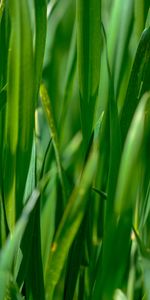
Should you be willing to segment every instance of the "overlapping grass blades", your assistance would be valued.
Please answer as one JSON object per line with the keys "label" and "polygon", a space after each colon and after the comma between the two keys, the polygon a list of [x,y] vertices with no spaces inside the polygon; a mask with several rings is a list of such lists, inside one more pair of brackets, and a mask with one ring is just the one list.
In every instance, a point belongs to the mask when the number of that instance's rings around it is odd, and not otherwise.
{"label": "overlapping grass blades", "polygon": [[124,108],[122,109],[121,118],[121,123],[122,137],[123,143],[129,128],[133,115],[141,97],[148,87],[144,84],[147,79],[147,67],[149,67],[150,53],[150,27],[143,32],[143,33],[137,50],[135,59],[131,73],[126,97],[124,104]]}
{"label": "overlapping grass blades", "polygon": [[111,1],[99,0],[54,1],[46,0],[6,0],[0,2],[0,300],[13,299],[36,300],[65,300],[90,299],[94,300],[149,299],[150,292],[149,288],[150,208],[150,162],[149,158],[150,140],[149,112],[150,94],[150,33],[148,12],[149,8],[149,1],[140,0],[115,0]]}
{"label": "overlapping grass blades", "polygon": [[74,190],[70,198],[57,232],[53,243],[51,249],[47,264],[46,275],[45,273],[46,291],[46,299],[52,299],[54,289],[57,283],[64,265],[67,253],[74,239],[79,227],[84,215],[86,208],[88,199],[86,193],[90,187],[92,182],[93,177],[97,166],[97,150],[96,146],[95,146],[88,160],[82,175],[80,182]]}
{"label": "overlapping grass blades", "polygon": [[[141,163],[147,163],[143,159],[143,151],[145,151],[145,147],[148,145],[150,129],[149,126],[150,95],[149,93],[144,95],[141,100],[134,117],[130,128],[128,134],[122,155],[122,161],[120,167],[117,190],[116,193],[116,201],[115,206],[118,213],[122,213],[125,210],[130,210],[130,208],[134,208],[135,203],[136,199],[136,194],[139,188],[141,180],[140,179],[140,172],[139,168],[141,168]],[[145,168],[146,170],[146,165]]]}

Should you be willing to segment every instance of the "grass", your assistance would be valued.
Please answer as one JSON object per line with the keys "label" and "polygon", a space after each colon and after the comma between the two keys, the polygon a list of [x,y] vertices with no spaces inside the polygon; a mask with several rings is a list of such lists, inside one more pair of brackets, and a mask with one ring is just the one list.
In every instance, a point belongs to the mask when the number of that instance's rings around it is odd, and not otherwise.
{"label": "grass", "polygon": [[56,1],[36,0],[0,0],[0,189],[0,300],[12,299],[27,300],[150,300],[150,292],[150,168],[149,150],[150,143],[150,2],[142,0],[111,1],[97,0]]}

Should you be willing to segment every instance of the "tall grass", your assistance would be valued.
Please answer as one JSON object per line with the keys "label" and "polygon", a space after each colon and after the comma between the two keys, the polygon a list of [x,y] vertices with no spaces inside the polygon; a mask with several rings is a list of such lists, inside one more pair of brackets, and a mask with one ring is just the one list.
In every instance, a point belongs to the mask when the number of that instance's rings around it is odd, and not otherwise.
{"label": "tall grass", "polygon": [[150,2],[142,0],[111,1],[97,0],[56,1],[36,0],[1,0],[0,5],[0,185],[0,300],[8,299],[45,300],[113,300],[141,300],[150,299],[150,237],[150,161],[149,157],[150,139]]}

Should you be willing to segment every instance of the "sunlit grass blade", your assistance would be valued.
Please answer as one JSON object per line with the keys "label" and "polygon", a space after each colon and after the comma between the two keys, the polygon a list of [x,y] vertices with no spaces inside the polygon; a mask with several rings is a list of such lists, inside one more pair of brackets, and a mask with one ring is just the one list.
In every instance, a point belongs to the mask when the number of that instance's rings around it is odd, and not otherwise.
{"label": "sunlit grass blade", "polygon": [[[108,69],[105,58],[106,52],[108,50],[108,56],[110,68],[114,82],[115,94],[117,94],[120,88],[119,82],[121,84],[123,75],[126,71],[126,68],[128,68],[128,64],[129,58],[127,54],[128,48],[128,43],[131,37],[132,31],[133,9],[133,0],[128,0],[123,3],[119,0],[117,0],[112,3],[111,9],[109,13],[110,17],[108,29],[106,26],[107,25],[107,21],[105,25],[105,20],[102,19],[102,23],[104,28],[105,28],[107,40],[107,50],[104,43],[103,50],[101,60],[101,69],[100,92],[98,100],[100,112],[104,109],[108,102],[109,92],[109,86],[111,83],[109,79]],[[128,8],[130,9],[130,13],[128,12]]]}
{"label": "sunlit grass blade", "polygon": [[149,7],[150,9],[150,5],[149,1],[139,0],[135,0],[135,5],[134,3],[135,11],[135,36],[137,40],[138,41],[141,35],[141,33],[144,29],[146,19],[148,11]]}
{"label": "sunlit grass blade", "polygon": [[5,6],[5,0],[2,0],[0,4],[0,22],[1,24],[1,20]]}
{"label": "sunlit grass blade", "polygon": [[141,163],[142,155],[142,150],[146,145],[148,139],[150,135],[150,126],[149,128],[150,120],[150,97],[149,93],[143,95],[143,97],[140,102],[135,114],[128,133],[123,152],[121,162],[118,181],[117,186],[116,197],[115,208],[117,213],[121,213],[127,210],[133,209],[135,207],[136,195],[137,190],[139,186],[139,168]]}
{"label": "sunlit grass blade", "polygon": [[95,112],[95,107],[96,99],[98,94],[100,74],[100,66],[101,44],[101,34],[100,30],[101,14],[101,0],[91,0],[87,1],[86,6],[84,0],[76,0],[76,12],[77,34],[77,50],[78,70],[79,84],[80,100],[81,122],[82,130],[83,134],[84,148],[84,154],[87,150],[88,146],[91,136],[92,131]]}
{"label": "sunlit grass blade", "polygon": [[[18,140],[19,111],[20,75],[20,59],[21,55],[20,40],[20,36],[21,34],[20,29],[21,25],[20,14],[20,4],[19,7],[16,0],[9,2],[9,13],[10,15],[11,29],[9,47],[10,48],[8,60],[8,74],[7,99],[5,135],[5,156],[4,177],[8,179],[4,181],[4,191],[6,211],[7,215],[7,220],[11,230],[14,226],[16,218],[16,165],[16,156]],[[11,79],[13,75],[13,80]]]}

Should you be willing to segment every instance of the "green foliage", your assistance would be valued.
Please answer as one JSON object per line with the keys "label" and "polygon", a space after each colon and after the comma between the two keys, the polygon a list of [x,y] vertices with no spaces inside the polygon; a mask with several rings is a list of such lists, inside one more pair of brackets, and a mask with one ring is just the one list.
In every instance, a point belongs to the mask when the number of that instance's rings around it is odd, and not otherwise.
{"label": "green foliage", "polygon": [[150,299],[150,237],[150,112],[150,0],[106,0],[62,0],[58,1],[48,0],[0,0],[0,189],[0,300],[14,299],[23,300],[92,300],[129,300]]}

